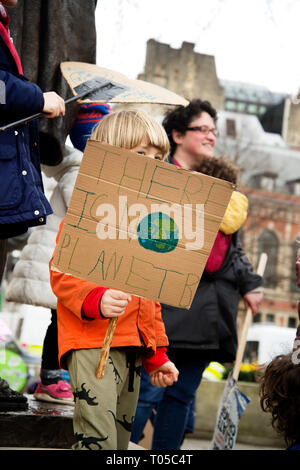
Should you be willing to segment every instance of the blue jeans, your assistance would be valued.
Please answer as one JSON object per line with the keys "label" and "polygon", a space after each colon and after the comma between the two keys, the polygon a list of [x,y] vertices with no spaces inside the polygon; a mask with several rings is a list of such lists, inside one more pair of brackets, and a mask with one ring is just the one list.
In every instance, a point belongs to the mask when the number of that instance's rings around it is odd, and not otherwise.
{"label": "blue jeans", "polygon": [[131,435],[131,441],[137,443],[141,440],[144,428],[154,409],[156,410],[152,447],[153,450],[176,450],[180,448],[186,430],[191,429],[191,424],[188,423],[194,402],[197,389],[200,384],[203,372],[208,364],[193,358],[193,351],[189,351],[191,357],[188,360],[186,354],[182,354],[179,350],[173,350],[169,349],[168,354],[169,358],[174,362],[179,372],[178,381],[169,387],[163,388],[159,388],[152,385],[148,374],[142,368],[142,374],[139,398]]}

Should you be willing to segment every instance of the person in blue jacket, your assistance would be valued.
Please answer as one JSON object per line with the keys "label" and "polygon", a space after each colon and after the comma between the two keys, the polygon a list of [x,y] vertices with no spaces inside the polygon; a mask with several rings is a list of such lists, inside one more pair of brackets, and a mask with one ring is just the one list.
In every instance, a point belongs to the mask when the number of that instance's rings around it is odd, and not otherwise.
{"label": "person in blue jacket", "polygon": [[[46,218],[52,211],[50,206],[44,194],[40,167],[38,129],[38,122],[34,121],[0,133],[0,239],[5,239],[26,232],[28,227],[46,223]],[[53,118],[65,113],[64,100],[54,92],[45,93],[35,84],[30,82],[24,77],[19,57],[10,37],[9,30],[9,18],[4,5],[11,6],[16,4],[17,0],[3,0],[0,4],[0,78],[1,82],[0,109],[0,127],[39,112],[44,112],[46,117]]]}
{"label": "person in blue jacket", "polygon": [[[0,133],[0,286],[1,284],[6,261],[7,249],[7,239],[25,233],[29,227],[45,224],[47,215],[52,213],[51,207],[44,193],[40,164],[38,125],[36,121],[32,121]],[[44,93],[36,84],[30,82],[24,77],[21,62],[10,36],[9,25],[9,18],[6,8],[17,4],[17,0],[2,0],[0,4],[0,127],[37,113],[44,112],[46,117],[53,118],[65,114],[64,100],[53,91]],[[0,409],[23,409],[26,404],[23,396],[17,392],[12,391],[6,382],[0,378]]]}

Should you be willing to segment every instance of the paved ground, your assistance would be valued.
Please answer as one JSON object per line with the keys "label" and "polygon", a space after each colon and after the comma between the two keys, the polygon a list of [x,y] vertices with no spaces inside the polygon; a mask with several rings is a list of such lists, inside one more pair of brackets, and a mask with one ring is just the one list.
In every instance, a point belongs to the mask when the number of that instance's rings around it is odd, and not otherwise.
{"label": "paved ground", "polygon": [[[181,448],[183,450],[209,450],[210,441],[206,440],[194,439],[185,439],[185,440]],[[245,444],[241,443],[236,443],[235,448],[235,450],[283,450],[282,448],[278,448],[254,445]]]}
{"label": "paved ground", "polygon": [[[197,439],[186,439],[183,444],[180,450],[209,450],[210,441]],[[237,443],[234,450],[271,450],[269,451],[283,450],[283,449],[271,447],[249,445],[247,444]],[[65,450],[63,449],[45,449],[27,448],[5,447],[0,447],[0,451],[3,450]],[[146,450],[133,443],[130,443],[129,450]]]}

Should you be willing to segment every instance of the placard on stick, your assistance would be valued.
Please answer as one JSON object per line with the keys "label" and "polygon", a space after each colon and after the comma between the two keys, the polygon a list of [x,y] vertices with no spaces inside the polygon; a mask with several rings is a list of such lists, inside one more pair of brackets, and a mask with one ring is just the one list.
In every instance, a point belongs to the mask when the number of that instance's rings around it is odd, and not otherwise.
{"label": "placard on stick", "polygon": [[146,81],[130,79],[121,73],[92,64],[71,61],[73,62],[62,62],[60,67],[63,75],[74,93],[77,94],[82,90],[81,86],[86,82],[94,80],[101,81],[111,81],[112,86],[97,91],[82,100],[85,102],[98,102],[121,103],[145,103],[175,105],[181,105],[185,106],[189,103],[185,98],[165,88]]}
{"label": "placard on stick", "polygon": [[190,307],[207,260],[234,187],[229,182],[180,168],[174,165],[149,158],[124,149],[89,140],[86,147],[52,265],[52,269],[108,287],[122,290],[128,293],[187,309]]}

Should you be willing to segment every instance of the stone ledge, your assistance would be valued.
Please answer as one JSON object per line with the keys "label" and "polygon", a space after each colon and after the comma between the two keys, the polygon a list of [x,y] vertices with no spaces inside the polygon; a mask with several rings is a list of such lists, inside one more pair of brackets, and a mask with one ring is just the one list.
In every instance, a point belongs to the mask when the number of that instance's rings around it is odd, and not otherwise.
{"label": "stone ledge", "polygon": [[[237,442],[254,445],[270,446],[273,447],[286,448],[284,441],[273,429],[271,425],[271,415],[262,411],[259,401],[259,385],[256,383],[242,382],[238,382],[238,389],[250,399],[250,402],[246,408],[239,422]],[[226,381],[222,380],[217,382],[210,381],[203,379],[197,391],[195,427],[193,437],[203,439],[212,439],[216,423],[217,413]]]}
{"label": "stone ledge", "polygon": [[[70,450],[75,440],[73,434],[73,418],[74,406],[37,401],[32,395],[26,395],[29,407],[27,411],[15,412],[0,412],[0,438],[1,448],[9,448],[44,449],[66,449]],[[146,450],[142,447],[130,442],[127,450]]]}
{"label": "stone ledge", "polygon": [[1,447],[16,447],[45,448],[70,449],[74,442],[73,431],[73,406],[48,403],[35,400],[32,395],[27,395],[29,408],[27,411],[13,412],[0,412],[0,437]]}

